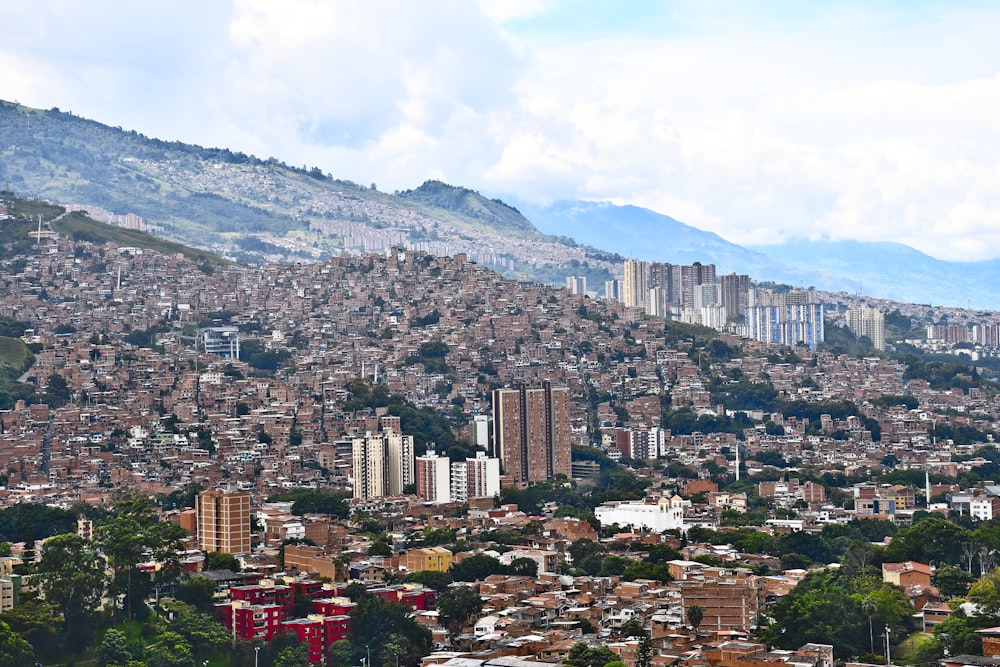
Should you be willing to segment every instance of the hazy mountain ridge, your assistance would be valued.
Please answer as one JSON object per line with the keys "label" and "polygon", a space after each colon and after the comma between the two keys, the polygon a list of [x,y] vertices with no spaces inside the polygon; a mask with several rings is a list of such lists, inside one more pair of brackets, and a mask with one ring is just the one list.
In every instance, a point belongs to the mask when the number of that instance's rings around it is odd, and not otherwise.
{"label": "hazy mountain ridge", "polygon": [[784,265],[766,254],[749,249],[727,241],[715,233],[704,231],[654,211],[630,205],[620,206],[605,202],[558,201],[546,206],[518,203],[519,207],[543,233],[570,236],[580,242],[622,255],[654,261],[688,264],[696,261],[716,264],[720,273],[745,273],[756,279],[805,286],[811,285],[832,291],[850,289],[852,282],[839,276],[825,275],[806,267],[798,268]]}
{"label": "hazy mountain ridge", "polygon": [[903,244],[888,242],[828,241],[797,241],[775,246],[757,246],[752,248],[792,267],[810,267],[825,276],[849,277],[853,282],[847,290],[909,302],[993,310],[998,307],[1000,271],[1000,261],[996,260],[964,263],[939,260]]}
{"label": "hazy mountain ridge", "polygon": [[995,309],[1000,299],[1000,261],[961,263],[938,260],[902,244],[849,241],[795,241],[780,245],[743,247],[654,211],[633,206],[619,206],[604,202],[558,201],[546,206],[517,203],[519,207],[543,233],[571,236],[580,242],[625,255],[653,261],[716,263],[719,273],[746,273],[755,279],[816,288],[827,291],[857,292],[898,301]]}
{"label": "hazy mountain ridge", "polygon": [[[309,233],[312,223],[333,220],[382,228],[404,226],[417,236],[440,225],[461,234],[496,230],[522,238],[543,236],[522,216],[500,202],[492,202],[469,190],[447,186],[422,186],[408,197],[398,197],[323,174],[318,168],[293,168],[273,157],[265,160],[239,152],[148,138],[141,134],[111,127],[56,110],[43,111],[0,101],[0,179],[14,191],[63,203],[94,205],[115,213],[132,212],[163,228],[165,235],[185,242],[222,250],[225,235],[266,234],[282,237]],[[450,197],[440,197],[446,189]]]}
{"label": "hazy mountain ridge", "polygon": [[164,237],[217,252],[260,260],[318,258],[343,251],[343,237],[353,224],[364,230],[392,230],[397,238],[450,242],[452,248],[471,247],[510,256],[514,263],[499,268],[509,275],[530,275],[557,283],[567,274],[589,274],[595,283],[610,276],[620,256],[676,263],[716,263],[719,273],[748,273],[752,278],[833,291],[858,292],[909,302],[961,305],[992,309],[999,299],[1000,261],[961,263],[938,261],[903,245],[848,242],[794,242],[781,246],[743,247],[649,209],[598,202],[558,201],[545,207],[518,201],[516,197],[490,198],[472,190],[431,180],[412,190],[390,194],[323,174],[318,168],[292,167],[275,158],[262,159],[235,151],[159,140],[52,109],[44,111],[0,101],[0,181],[16,192],[61,203],[94,205],[115,213],[136,213],[161,228]]}

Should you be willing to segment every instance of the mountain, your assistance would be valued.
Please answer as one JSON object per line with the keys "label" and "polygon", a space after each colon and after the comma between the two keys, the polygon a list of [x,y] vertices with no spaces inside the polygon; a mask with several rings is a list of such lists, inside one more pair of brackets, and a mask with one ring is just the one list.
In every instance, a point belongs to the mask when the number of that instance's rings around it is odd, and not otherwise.
{"label": "mountain", "polygon": [[963,263],[941,262],[899,244],[797,243],[748,249],[645,208],[566,200],[542,207],[504,197],[516,207],[466,188],[431,180],[412,190],[391,194],[324,174],[319,168],[294,168],[275,158],[262,159],[223,148],[211,148],[151,138],[53,109],[38,110],[0,100],[0,179],[5,189],[67,205],[80,205],[97,219],[129,213],[140,216],[156,235],[241,261],[311,261],[343,252],[360,253],[406,243],[440,255],[462,252],[503,274],[559,284],[566,275],[586,275],[593,289],[611,276],[625,256],[676,263],[715,263],[720,273],[746,273],[756,279],[836,291],[858,291],[899,300],[990,308],[999,298],[1000,262]]}
{"label": "mountain", "polygon": [[244,259],[312,259],[347,250],[346,235],[359,240],[361,251],[381,242],[433,240],[443,237],[481,240],[483,234],[539,240],[543,236],[517,211],[474,192],[433,181],[398,196],[325,175],[317,168],[293,168],[274,158],[264,159],[231,150],[164,141],[81,118],[57,109],[40,110],[0,101],[0,180],[12,191],[65,204],[74,204],[118,214],[133,213],[145,219],[152,229],[167,237]]}
{"label": "mountain", "polygon": [[397,194],[399,198],[413,202],[417,202],[452,212],[464,217],[479,220],[498,231],[524,238],[540,238],[541,235],[534,225],[517,210],[498,199],[489,199],[472,190],[443,183],[435,180],[426,182],[416,189],[404,191]]}
{"label": "mountain", "polygon": [[636,206],[619,206],[604,202],[558,201],[546,206],[535,205],[508,197],[543,233],[571,237],[577,241],[625,256],[647,260],[689,264],[695,261],[716,264],[720,273],[746,273],[755,279],[799,286],[812,286],[825,291],[861,292],[872,296],[905,302],[994,309],[1000,298],[1000,261],[960,263],[938,260],[907,246],[896,243],[792,241],[787,244],[744,247],[731,243],[714,233],[701,230],[662,214]]}
{"label": "mountain", "polygon": [[809,269],[818,274],[817,286],[848,277],[854,282],[846,290],[905,302],[996,310],[1000,299],[1000,260],[962,263],[938,260],[903,244],[886,242],[828,241],[794,241],[780,245],[757,246],[752,249],[792,268]]}

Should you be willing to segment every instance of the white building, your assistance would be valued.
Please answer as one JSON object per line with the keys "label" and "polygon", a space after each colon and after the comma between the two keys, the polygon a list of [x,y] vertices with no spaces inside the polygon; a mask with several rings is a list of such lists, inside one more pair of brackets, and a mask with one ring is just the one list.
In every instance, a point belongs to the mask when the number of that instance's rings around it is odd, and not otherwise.
{"label": "white building", "polygon": [[486,452],[477,452],[477,457],[451,464],[451,498],[453,502],[465,502],[473,498],[485,498],[497,496],[500,491],[500,463],[498,458],[487,457]]}
{"label": "white building", "polygon": [[634,529],[646,529],[656,532],[661,532],[674,529],[685,531],[686,527],[684,523],[684,509],[685,501],[677,495],[670,499],[663,497],[655,505],[641,501],[623,502],[611,502],[598,506],[595,510],[595,515],[603,527],[616,524],[622,527],[630,526]]}
{"label": "white building", "polygon": [[491,418],[487,415],[475,415],[473,419],[471,430],[471,434],[472,446],[477,447],[488,448],[490,443],[490,434]]}
{"label": "white building", "polygon": [[399,434],[389,431],[377,434],[368,433],[363,437],[353,439],[352,448],[354,498],[365,499],[402,494],[403,487],[414,483],[414,445],[412,436]]}
{"label": "white building", "polygon": [[879,310],[870,308],[866,305],[862,305],[859,309],[850,309],[845,312],[845,320],[848,328],[858,338],[865,336],[869,338],[876,349],[885,350],[885,321],[883,312]]}

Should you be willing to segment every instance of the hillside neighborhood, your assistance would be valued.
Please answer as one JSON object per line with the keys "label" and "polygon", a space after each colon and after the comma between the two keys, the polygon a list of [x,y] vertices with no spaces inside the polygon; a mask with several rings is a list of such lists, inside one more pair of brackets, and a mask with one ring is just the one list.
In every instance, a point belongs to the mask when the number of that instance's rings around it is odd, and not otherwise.
{"label": "hillside neighborhood", "polygon": [[[33,359],[0,394],[1,513],[37,504],[73,513],[81,539],[101,538],[124,502],[145,502],[152,519],[182,529],[170,559],[145,550],[136,571],[154,581],[172,558],[185,575],[148,591],[157,614],[172,614],[157,602],[198,579],[211,581],[210,595],[194,606],[220,622],[226,643],[246,642],[253,657],[289,631],[307,648],[309,663],[348,664],[364,655],[366,663],[517,667],[604,664],[757,667],[779,663],[819,666],[910,656],[950,664],[989,664],[1000,630],[971,622],[1000,608],[981,586],[997,574],[1000,454],[994,446],[1000,391],[971,365],[871,353],[854,357],[828,346],[778,345],[646,314],[645,309],[537,283],[504,279],[463,253],[443,257],[404,247],[292,265],[215,265],[143,248],[100,244],[56,233],[35,238],[27,252],[3,257],[0,308],[5,336],[30,350]],[[571,473],[516,479],[501,443],[497,391],[544,386],[566,390],[566,440],[549,446],[572,448]],[[391,492],[369,498],[360,492],[358,445],[382,434],[412,439]],[[29,564],[45,554],[50,533],[14,539],[3,566],[0,620],[39,588]],[[481,458],[500,458],[497,493],[436,496],[418,474],[438,456],[446,475]],[[418,630],[401,629],[369,656],[357,635],[369,606],[403,604]],[[801,625],[803,595],[840,586],[851,611],[835,614],[849,627]],[[992,315],[962,312],[948,321],[989,324]],[[894,305],[919,328],[927,311]],[[864,300],[838,294],[842,307]],[[209,645],[192,649],[219,661]]]}

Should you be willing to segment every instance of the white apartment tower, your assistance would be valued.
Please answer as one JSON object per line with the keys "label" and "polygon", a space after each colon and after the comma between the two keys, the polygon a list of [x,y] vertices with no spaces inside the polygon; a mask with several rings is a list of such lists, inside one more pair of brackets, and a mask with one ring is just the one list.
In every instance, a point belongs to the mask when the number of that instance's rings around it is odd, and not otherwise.
{"label": "white apartment tower", "polygon": [[626,307],[645,307],[649,294],[649,268],[647,262],[628,258],[624,263],[623,291],[622,300]]}
{"label": "white apartment tower", "polygon": [[367,433],[364,437],[354,438],[352,443],[354,486],[354,498],[365,499],[386,496],[401,495],[404,487],[414,482],[414,446],[412,436],[398,434],[392,431],[377,434]]}
{"label": "white apartment tower", "polygon": [[566,276],[566,287],[572,295],[585,295],[587,292],[587,280],[586,276]]}
{"label": "white apartment tower", "polygon": [[488,457],[485,452],[477,452],[477,456],[464,461],[456,462],[451,465],[451,493],[453,502],[466,502],[470,499],[493,497],[500,493],[500,462],[498,458]]}
{"label": "white apartment tower", "polygon": [[881,310],[869,308],[866,304],[857,309],[850,309],[845,312],[845,319],[848,329],[857,337],[867,336],[871,341],[874,347],[879,350],[885,350],[885,318]]}

